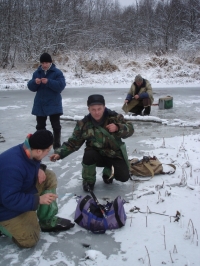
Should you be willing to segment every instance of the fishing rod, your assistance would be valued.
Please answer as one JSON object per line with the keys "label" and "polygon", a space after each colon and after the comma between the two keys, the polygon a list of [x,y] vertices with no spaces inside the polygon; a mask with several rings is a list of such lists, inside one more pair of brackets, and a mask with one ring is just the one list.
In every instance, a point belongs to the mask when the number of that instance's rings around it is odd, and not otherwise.
{"label": "fishing rod", "polygon": [[88,190],[90,193],[92,197],[96,203],[97,205],[100,209],[101,213],[102,213],[104,218],[107,218],[106,214],[103,208],[102,209],[102,205],[101,205],[96,197],[93,192],[89,187]]}

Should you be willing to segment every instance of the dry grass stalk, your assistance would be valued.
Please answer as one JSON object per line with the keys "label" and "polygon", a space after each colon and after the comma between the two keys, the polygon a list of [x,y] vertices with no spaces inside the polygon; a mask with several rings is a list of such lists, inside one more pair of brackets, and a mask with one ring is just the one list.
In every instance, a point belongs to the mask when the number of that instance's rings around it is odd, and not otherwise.
{"label": "dry grass stalk", "polygon": [[173,259],[172,258],[170,250],[169,252],[172,264],[173,263],[174,263]]}
{"label": "dry grass stalk", "polygon": [[166,249],[166,245],[165,232],[165,226],[163,226],[164,234],[164,241],[165,251]]}
{"label": "dry grass stalk", "polygon": [[166,148],[165,143],[165,139],[163,137],[163,142],[161,146],[161,148]]}
{"label": "dry grass stalk", "polygon": [[193,236],[195,235],[195,231],[193,223],[191,219],[190,218],[188,225],[189,228],[190,224],[191,224]]}
{"label": "dry grass stalk", "polygon": [[192,177],[192,166],[190,166],[190,177]]}
{"label": "dry grass stalk", "polygon": [[146,246],[145,246],[147,253],[149,261],[149,266],[151,266],[150,258],[148,250]]}
{"label": "dry grass stalk", "polygon": [[182,166],[182,175],[180,185],[183,185],[181,186],[186,185],[187,179],[187,174],[184,168]]}
{"label": "dry grass stalk", "polygon": [[175,244],[174,246],[173,253],[178,253],[176,246]]}
{"label": "dry grass stalk", "polygon": [[132,224],[132,219],[133,217],[131,215],[130,219],[131,217],[130,228]]}
{"label": "dry grass stalk", "polygon": [[198,234],[196,228],[195,230],[197,238],[197,239],[196,243],[198,247]]}

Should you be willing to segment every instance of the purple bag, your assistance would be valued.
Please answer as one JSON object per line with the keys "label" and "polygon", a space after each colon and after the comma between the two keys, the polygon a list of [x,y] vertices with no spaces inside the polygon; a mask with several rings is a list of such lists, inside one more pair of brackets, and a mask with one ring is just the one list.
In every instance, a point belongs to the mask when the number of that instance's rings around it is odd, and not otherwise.
{"label": "purple bag", "polygon": [[121,199],[119,195],[114,201],[110,202],[109,203],[108,201],[106,205],[102,205],[99,207],[98,205],[92,197],[88,195],[84,196],[79,197],[78,203],[76,208],[74,221],[79,225],[84,228],[93,232],[94,233],[104,233],[108,229],[115,229],[120,228],[125,225],[126,219],[127,218],[125,213],[124,206],[125,200]]}

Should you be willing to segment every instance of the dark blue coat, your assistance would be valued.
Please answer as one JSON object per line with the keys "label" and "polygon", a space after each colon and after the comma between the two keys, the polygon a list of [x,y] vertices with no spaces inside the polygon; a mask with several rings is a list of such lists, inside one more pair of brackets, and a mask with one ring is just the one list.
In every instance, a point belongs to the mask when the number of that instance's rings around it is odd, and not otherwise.
{"label": "dark blue coat", "polygon": [[20,144],[0,154],[0,221],[4,221],[15,217],[25,212],[30,211],[36,211],[39,205],[39,197],[37,194],[36,183],[38,176],[40,161],[33,160],[28,158],[23,148],[23,144]]}
{"label": "dark blue coat", "polygon": [[[34,101],[33,109],[32,110],[32,114],[38,116],[49,116],[55,114],[63,114],[62,101],[61,93],[64,89],[66,85],[65,79],[62,72],[58,69],[56,68],[54,64],[52,64],[52,65],[45,75],[45,70],[43,70],[40,65],[40,67],[33,73],[33,77],[32,78],[28,83],[28,87],[30,91],[37,92]],[[48,80],[47,84],[36,84],[35,81],[36,78],[47,78]]]}

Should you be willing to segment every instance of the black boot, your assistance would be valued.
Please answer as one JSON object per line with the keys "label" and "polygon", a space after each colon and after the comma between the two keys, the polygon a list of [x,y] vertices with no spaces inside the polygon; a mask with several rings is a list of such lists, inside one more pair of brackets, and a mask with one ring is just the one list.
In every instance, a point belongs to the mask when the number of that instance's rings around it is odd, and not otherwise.
{"label": "black boot", "polygon": [[151,106],[147,106],[149,107],[145,107],[144,114],[144,116],[148,116],[150,114],[151,110]]}
{"label": "black boot", "polygon": [[55,218],[50,221],[40,222],[41,231],[44,232],[57,232],[69,230],[70,228],[74,227],[75,224],[70,221],[70,220],[58,217],[53,217]]}
{"label": "black boot", "polygon": [[133,116],[142,115],[143,107],[144,106],[137,106],[139,105],[136,106],[129,111],[130,112],[134,114],[132,114]]}
{"label": "black boot", "polygon": [[61,147],[61,139],[60,141],[61,137],[61,132],[55,132],[54,130],[53,135],[54,135],[53,148],[54,150]]}
{"label": "black boot", "polygon": [[94,190],[94,183],[89,183],[85,181],[83,181],[82,186],[83,186],[83,190],[86,192],[89,192]]}

